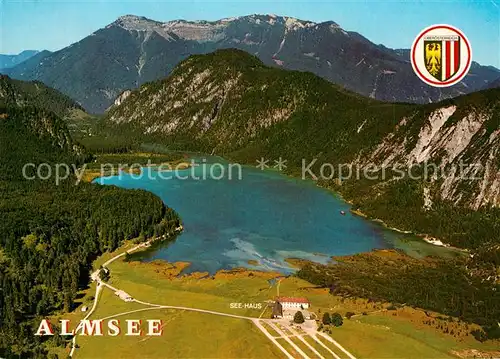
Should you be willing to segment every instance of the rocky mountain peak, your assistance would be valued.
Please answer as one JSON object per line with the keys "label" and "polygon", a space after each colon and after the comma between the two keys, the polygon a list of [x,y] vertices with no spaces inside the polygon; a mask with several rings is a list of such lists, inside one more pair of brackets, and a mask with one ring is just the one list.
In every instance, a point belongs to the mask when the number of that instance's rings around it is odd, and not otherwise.
{"label": "rocky mountain peak", "polygon": [[152,20],[142,16],[132,15],[128,14],[128,15],[121,16],[115,21],[111,24],[106,27],[108,28],[114,26],[118,26],[123,28],[127,30],[133,30],[142,31],[150,29],[158,26],[159,22]]}
{"label": "rocky mountain peak", "polygon": [[215,22],[201,21],[194,21],[176,20],[162,24],[162,30],[173,33],[181,39],[199,41],[218,41],[222,39],[222,30],[227,27],[230,21],[219,21]]}

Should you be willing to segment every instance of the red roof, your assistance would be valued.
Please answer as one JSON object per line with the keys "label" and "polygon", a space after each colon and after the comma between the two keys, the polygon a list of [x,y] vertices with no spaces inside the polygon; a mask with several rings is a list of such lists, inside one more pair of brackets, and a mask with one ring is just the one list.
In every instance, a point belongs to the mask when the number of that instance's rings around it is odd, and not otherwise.
{"label": "red roof", "polygon": [[280,302],[284,302],[301,303],[310,303],[308,299],[303,297],[278,297],[277,296],[276,301]]}

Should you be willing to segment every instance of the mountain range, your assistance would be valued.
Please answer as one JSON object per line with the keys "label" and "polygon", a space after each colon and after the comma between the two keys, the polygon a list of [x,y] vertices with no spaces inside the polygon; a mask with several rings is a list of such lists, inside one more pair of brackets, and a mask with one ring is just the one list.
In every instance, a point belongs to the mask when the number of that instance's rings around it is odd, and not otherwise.
{"label": "mountain range", "polygon": [[[304,161],[317,176],[327,177],[340,165],[363,167],[376,166],[375,178],[340,177],[337,171],[329,178],[314,179],[318,185],[335,189],[352,207],[353,212],[379,219],[389,226],[439,240],[469,251],[449,251],[457,255],[438,265],[438,258],[426,258],[418,268],[409,266],[417,260],[400,262],[384,250],[385,262],[365,256],[359,261],[366,263],[334,282],[323,281],[319,266],[310,272],[311,284],[338,292],[353,283],[351,295],[394,305],[422,307],[454,325],[464,320],[484,327],[470,331],[479,341],[498,338],[498,277],[500,230],[500,88],[493,88],[497,82],[482,79],[498,71],[475,64],[465,89],[477,88],[482,90],[432,103],[389,102],[378,99],[380,80],[373,96],[366,96],[308,71],[290,71],[277,53],[267,61],[247,50],[221,49],[205,54],[218,42],[225,43],[228,29],[242,19],[228,19],[213,23],[192,23],[164,24],[128,16],[78,43],[56,53],[40,52],[11,70],[38,75],[35,81],[23,81],[0,75],[0,249],[0,357],[50,357],[53,347],[66,356],[68,340],[56,335],[45,341],[32,339],[41,319],[76,310],[83,288],[88,289],[89,271],[96,256],[116,250],[127,240],[165,236],[181,224],[177,214],[152,193],[87,183],[75,184],[73,174],[60,183],[41,178],[28,181],[24,171],[26,163],[43,164],[51,169],[65,163],[78,168],[96,159],[81,144],[103,142],[115,154],[130,150],[129,144],[156,144],[160,148],[190,150],[215,154],[243,164],[256,165],[255,159],[286,160],[286,173],[300,178]],[[380,69],[392,63],[406,64],[407,50],[389,50],[370,44],[381,51],[367,67],[362,62],[350,70],[351,76],[364,67],[367,77],[377,62]],[[89,130],[82,131],[82,106],[108,112],[85,123]],[[421,176],[426,163],[437,164],[446,176]],[[390,168],[397,165],[413,171],[399,179]],[[188,43],[197,49],[204,46],[203,54],[189,55],[192,49],[174,48]],[[271,37],[279,17],[267,16],[269,31]],[[416,258],[421,255],[417,240],[407,241]],[[177,59],[162,50],[166,44],[176,50]],[[49,74],[60,90],[48,87],[45,75]],[[342,38],[355,36],[329,24]],[[349,226],[350,214],[333,218]],[[356,241],[357,232],[355,227],[345,240]],[[473,165],[458,173],[462,163]],[[210,32],[217,23],[224,30]],[[326,162],[334,168],[321,169]],[[308,30],[317,26],[301,24]],[[73,134],[67,122],[76,127]],[[144,30],[145,23],[155,30]],[[287,17],[285,27],[293,25]],[[249,35],[247,42],[258,41]],[[288,36],[281,49],[285,52]],[[387,167],[388,176],[380,176]]]}
{"label": "mountain range", "polygon": [[25,50],[18,54],[14,55],[10,55],[0,54],[0,69],[4,69],[13,67],[23,62],[37,54],[40,51],[34,50]]}
{"label": "mountain range", "polygon": [[365,96],[384,101],[423,103],[433,102],[486,88],[492,82],[500,78],[500,70],[490,66],[482,66],[474,62],[469,73],[461,83],[449,88],[438,88],[430,87],[419,80],[412,70],[409,60],[409,51],[404,49],[390,49],[382,45],[376,45],[358,33],[344,30],[333,21],[318,23],[283,16],[267,15],[252,15],[215,21],[191,21],[177,20],[164,23],[133,15],[126,15],[78,42],[53,53],[43,52],[12,68],[1,70],[13,78],[25,80],[39,80],[76,100],[88,111],[94,113],[103,113],[124,90],[137,88],[141,84],[167,76],[178,63],[193,54],[202,54],[225,48],[238,48],[256,56],[266,65],[280,68],[312,72],[336,84]]}

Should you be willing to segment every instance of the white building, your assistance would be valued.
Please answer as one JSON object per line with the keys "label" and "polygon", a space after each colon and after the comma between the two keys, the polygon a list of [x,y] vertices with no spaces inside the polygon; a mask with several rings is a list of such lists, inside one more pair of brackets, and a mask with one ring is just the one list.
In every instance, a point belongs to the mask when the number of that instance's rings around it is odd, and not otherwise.
{"label": "white building", "polygon": [[133,298],[128,294],[122,290],[119,290],[115,292],[115,296],[116,295],[121,299],[127,302],[129,302],[133,301]]}
{"label": "white building", "polygon": [[292,320],[297,312],[301,311],[305,319],[308,320],[313,319],[313,315],[308,310],[310,307],[310,303],[307,298],[299,297],[278,297],[275,302],[273,306],[273,318],[284,319],[288,319]]}
{"label": "white building", "polygon": [[307,309],[310,307],[310,303],[308,299],[303,297],[278,297],[275,301],[280,303],[283,309],[296,309],[298,310],[303,309]]}

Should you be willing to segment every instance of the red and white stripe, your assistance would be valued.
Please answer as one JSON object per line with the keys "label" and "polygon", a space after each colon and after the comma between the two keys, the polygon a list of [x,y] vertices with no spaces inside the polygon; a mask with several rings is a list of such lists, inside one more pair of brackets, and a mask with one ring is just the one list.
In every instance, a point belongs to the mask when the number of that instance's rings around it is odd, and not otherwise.
{"label": "red and white stripe", "polygon": [[459,40],[443,40],[442,43],[442,81],[447,80],[457,73],[460,63],[460,54],[459,52],[460,48],[460,44]]}

